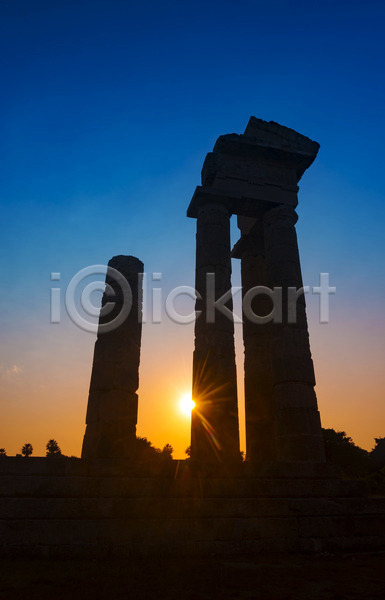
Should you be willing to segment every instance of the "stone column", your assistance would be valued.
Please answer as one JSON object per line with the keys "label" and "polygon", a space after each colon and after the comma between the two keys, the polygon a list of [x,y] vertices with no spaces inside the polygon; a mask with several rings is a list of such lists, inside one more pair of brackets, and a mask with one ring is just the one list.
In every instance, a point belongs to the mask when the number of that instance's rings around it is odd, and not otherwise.
{"label": "stone column", "polygon": [[82,458],[90,459],[105,458],[132,458],[135,444],[138,401],[137,392],[139,381],[138,376],[142,322],[142,285],[143,263],[137,258],[130,256],[116,256],[109,261],[106,277],[106,289],[103,296],[97,339],[95,346],[86,420],[86,430],[83,443]]}
{"label": "stone column", "polygon": [[[325,459],[320,420],[314,388],[315,380],[313,365],[310,349],[304,295],[300,296],[297,301],[288,301],[288,287],[299,289],[303,286],[295,226],[298,216],[292,207],[280,205],[265,213],[264,220],[266,263],[271,287],[282,287],[283,297],[282,323],[273,323],[272,360],[276,414],[277,452],[279,461],[308,461],[323,462]],[[293,322],[288,319],[288,309],[291,313]]]}
{"label": "stone column", "polygon": [[216,300],[231,289],[230,224],[230,215],[228,209],[219,203],[210,203],[199,207],[197,217],[196,256],[196,289],[199,295],[196,302],[196,311],[201,311],[195,322],[195,348],[193,362],[193,396],[196,406],[192,413],[192,432],[191,439],[192,457],[200,461],[236,461],[240,460],[236,372],[234,338],[234,324],[232,314],[232,301],[231,294],[225,306],[231,311],[230,318],[215,309],[214,320],[210,316],[210,307],[207,302],[207,274],[212,274],[215,278],[214,294]]}
{"label": "stone column", "polygon": [[[274,404],[274,391],[271,356],[272,344],[272,327],[270,322],[265,323],[252,321],[244,312],[243,317],[243,334],[245,358],[244,362],[245,388],[246,453],[247,460],[255,462],[270,461],[276,460],[276,442]],[[263,223],[260,218],[251,230],[240,240],[237,255],[241,260],[242,293],[243,299],[248,292],[257,286],[270,287],[266,266],[263,227]],[[254,314],[260,317],[267,315],[271,312],[271,300],[264,294],[257,294],[251,302],[251,308]]]}

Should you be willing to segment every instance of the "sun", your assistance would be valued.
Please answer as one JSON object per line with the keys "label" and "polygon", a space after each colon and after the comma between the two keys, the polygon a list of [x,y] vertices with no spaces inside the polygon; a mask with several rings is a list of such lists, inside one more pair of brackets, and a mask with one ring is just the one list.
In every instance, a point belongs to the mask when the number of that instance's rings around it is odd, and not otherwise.
{"label": "sun", "polygon": [[191,412],[194,408],[195,407],[195,403],[192,397],[191,393],[186,393],[180,398],[179,405],[180,409],[186,416],[190,416]]}

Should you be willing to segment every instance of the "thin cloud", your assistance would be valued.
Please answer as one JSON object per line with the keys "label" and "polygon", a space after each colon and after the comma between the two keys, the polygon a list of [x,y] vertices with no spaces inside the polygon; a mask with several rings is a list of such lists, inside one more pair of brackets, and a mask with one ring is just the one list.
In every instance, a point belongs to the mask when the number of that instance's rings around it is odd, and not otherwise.
{"label": "thin cloud", "polygon": [[9,367],[1,364],[0,367],[0,378],[5,378],[7,379],[18,376],[22,371],[22,367],[16,364],[13,365]]}

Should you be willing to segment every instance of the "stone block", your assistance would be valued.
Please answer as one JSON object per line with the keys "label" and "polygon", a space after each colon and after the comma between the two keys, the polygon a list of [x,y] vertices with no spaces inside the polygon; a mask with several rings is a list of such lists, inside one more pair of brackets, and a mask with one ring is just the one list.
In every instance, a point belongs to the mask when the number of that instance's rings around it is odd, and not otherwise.
{"label": "stone block", "polygon": [[261,544],[259,550],[260,554],[269,553],[297,553],[303,551],[302,545],[302,541],[297,537],[265,537],[260,540]]}
{"label": "stone block", "polygon": [[63,520],[33,519],[7,519],[6,524],[5,537],[8,545],[24,546],[29,547],[36,545],[52,545],[71,544],[73,539],[72,534],[72,525],[70,521]]}
{"label": "stone block", "polygon": [[298,522],[296,517],[269,517],[269,518],[260,518],[260,534],[261,538],[294,538],[298,537]]}
{"label": "stone block", "polygon": [[[279,384],[297,382],[307,383],[314,386],[315,384],[315,379],[313,363],[310,354],[300,356],[295,354],[291,354],[284,357],[276,356],[272,356],[272,364],[274,384]],[[278,339],[274,344],[274,348],[279,343]]]}
{"label": "stone block", "polygon": [[275,400],[277,409],[292,408],[300,408],[317,409],[317,398],[312,384],[301,382],[286,382],[284,383],[276,384],[274,387]]}
{"label": "stone block", "polygon": [[307,410],[302,408],[285,408],[277,410],[276,415],[276,425],[277,437],[279,438],[283,436],[295,436],[308,435],[310,434]]}
{"label": "stone block", "polygon": [[373,497],[369,498],[365,498],[364,507],[365,505],[365,510],[366,514],[379,514],[384,515],[385,513],[385,497]]}
{"label": "stone block", "polygon": [[334,537],[339,538],[361,536],[381,536],[385,539],[385,515],[381,516],[365,516],[367,515],[358,516],[353,513],[349,515],[340,515],[332,516],[328,515],[317,517],[299,517],[300,526],[299,530],[301,537],[321,537],[325,538]]}
{"label": "stone block", "polygon": [[0,497],[70,497],[76,496],[93,497],[99,494],[99,482],[96,478],[82,477],[75,477],[69,476],[65,477],[55,476],[46,477],[42,476],[22,476],[8,477],[2,477],[2,484],[0,487]]}
{"label": "stone block", "polygon": [[288,508],[292,513],[297,515],[314,517],[327,515],[328,516],[354,515],[359,514],[365,509],[366,500],[362,498],[343,498],[335,497],[333,498],[292,498],[288,500]]}
{"label": "stone block", "polygon": [[343,552],[366,551],[364,550],[373,551],[385,549],[385,540],[380,538],[379,536],[359,536],[351,535],[349,536],[324,538],[323,542],[325,552]]}
{"label": "stone block", "polygon": [[385,515],[383,514],[381,515],[355,515],[353,522],[354,534],[358,536],[368,535],[379,536],[385,540]]}
{"label": "stone block", "polygon": [[322,435],[291,434],[291,435],[280,436],[277,440],[277,453],[280,461],[312,461],[321,462],[325,459]]}
{"label": "stone block", "polygon": [[98,402],[99,408],[99,419],[104,422],[115,421],[122,419],[129,419],[134,427],[136,427],[138,408],[138,398],[137,394],[120,389],[116,389],[105,392],[99,392]]}
{"label": "stone block", "polygon": [[260,520],[257,518],[218,518],[214,520],[215,538],[217,540],[239,541],[244,540],[257,540],[261,537],[260,530]]}

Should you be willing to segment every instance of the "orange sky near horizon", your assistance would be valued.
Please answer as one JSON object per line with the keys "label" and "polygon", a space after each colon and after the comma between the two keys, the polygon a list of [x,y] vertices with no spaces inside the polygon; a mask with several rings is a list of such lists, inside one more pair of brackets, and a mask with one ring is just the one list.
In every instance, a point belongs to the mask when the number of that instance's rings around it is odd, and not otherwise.
{"label": "orange sky near horizon", "polygon": [[[39,319],[29,324],[29,336],[21,345],[22,329],[9,341],[8,350],[11,361],[0,373],[2,408],[0,432],[0,447],[5,447],[9,456],[16,454],[26,442],[32,443],[35,456],[45,455],[45,445],[49,438],[55,438],[66,455],[80,456],[83,435],[95,336],[77,328],[67,318],[59,325],[44,324]],[[367,321],[353,320],[341,308],[331,306],[331,321],[327,324],[317,323],[317,299],[313,295],[308,300],[309,329],[317,382],[316,389],[323,426],[345,431],[360,446],[368,450],[374,446],[374,437],[384,437],[385,412],[383,398],[385,386],[385,373],[383,368],[384,342],[374,318],[371,329]],[[185,449],[190,443],[190,418],[181,411],[179,404],[181,396],[191,390],[193,338],[193,324],[181,325],[166,321],[159,324],[145,323],[143,327],[139,396],[138,435],[147,437],[157,448],[169,443],[174,447],[174,458],[185,458]],[[243,348],[241,326],[235,325],[238,377],[241,449],[245,449],[243,391]]]}
{"label": "orange sky near horizon", "polygon": [[[0,267],[3,292],[0,296],[0,443],[12,456],[27,442],[32,443],[35,455],[45,455],[46,441],[55,437],[65,455],[81,455],[95,336],[76,327],[64,312],[63,293],[73,275],[92,264],[105,264],[116,254],[133,254],[142,260],[148,273],[161,272],[164,292],[180,285],[194,285],[195,220],[185,216],[206,156],[220,135],[243,132],[251,115],[284,125],[320,143],[319,155],[300,180],[297,229],[304,285],[318,286],[320,273],[327,272],[338,293],[330,298],[330,323],[319,324],[317,296],[307,296],[310,341],[317,383],[316,390],[323,426],[345,431],[359,446],[371,450],[375,437],[385,437],[385,208],[383,183],[385,112],[385,93],[383,59],[385,3],[381,2],[204,2],[125,2],[121,0],[38,2],[1,2],[1,42],[7,57],[2,74],[0,151],[1,155],[1,206]],[[144,324],[140,371],[138,435],[147,437],[158,448],[169,442],[180,459],[190,442],[190,421],[179,409],[179,397],[191,388],[194,327],[165,320],[160,324]],[[245,449],[243,391],[243,350],[241,326],[236,327],[241,449]],[[62,323],[50,325],[50,288],[58,285],[62,292]],[[240,264],[233,260],[233,285],[240,285]],[[231,227],[233,245],[239,237],[234,216]],[[186,313],[193,309],[192,300],[185,300]],[[51,272],[60,273],[60,281],[51,281]]]}

